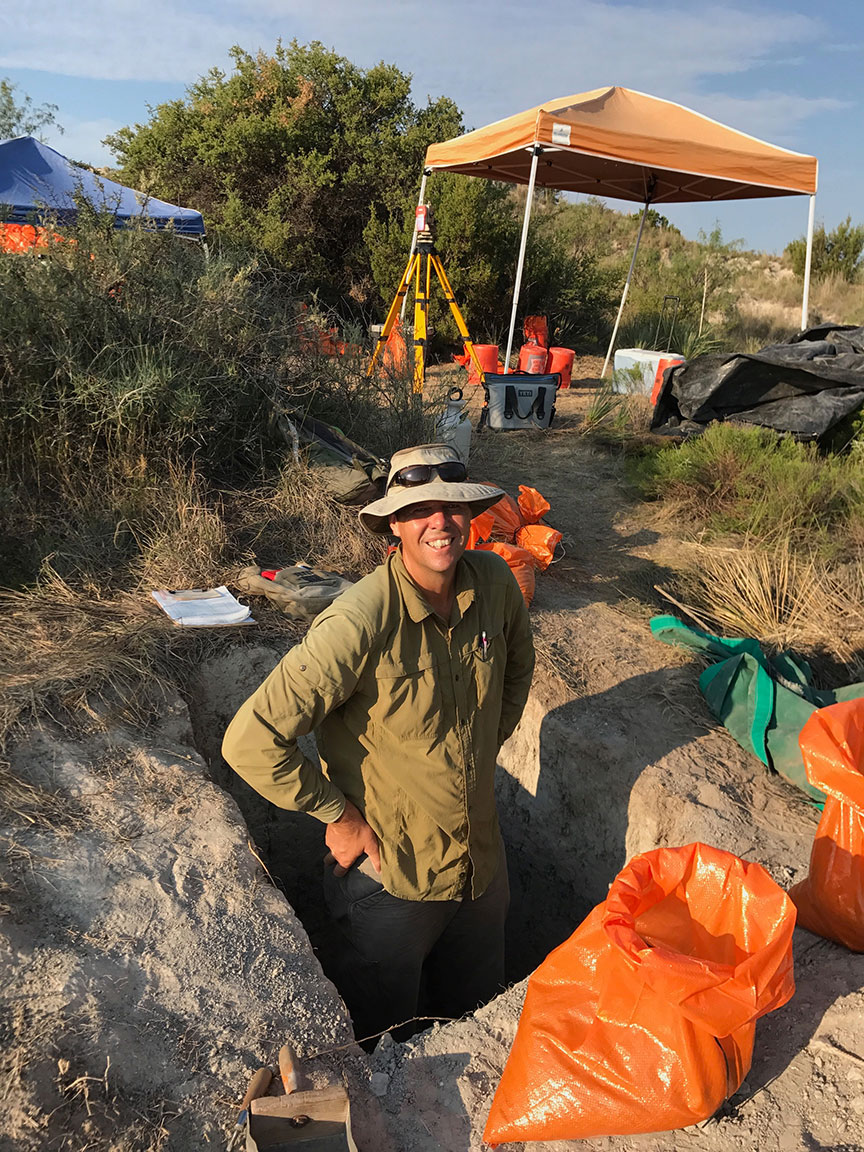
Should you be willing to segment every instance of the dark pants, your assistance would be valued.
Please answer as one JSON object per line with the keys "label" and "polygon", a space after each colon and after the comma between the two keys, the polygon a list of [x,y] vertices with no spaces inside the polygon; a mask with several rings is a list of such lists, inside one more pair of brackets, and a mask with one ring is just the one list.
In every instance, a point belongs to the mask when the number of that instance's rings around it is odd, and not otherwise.
{"label": "dark pants", "polygon": [[[325,865],[324,893],[330,912],[348,940],[340,989],[351,1013],[357,1038],[368,1037],[419,1015],[459,1017],[494,997],[504,986],[504,924],[509,904],[509,885],[504,850],[493,881],[479,897],[444,901],[408,901],[389,894],[380,882],[355,866],[343,878],[334,877],[332,865]],[[416,1025],[394,1033],[399,1040],[417,1030]]]}

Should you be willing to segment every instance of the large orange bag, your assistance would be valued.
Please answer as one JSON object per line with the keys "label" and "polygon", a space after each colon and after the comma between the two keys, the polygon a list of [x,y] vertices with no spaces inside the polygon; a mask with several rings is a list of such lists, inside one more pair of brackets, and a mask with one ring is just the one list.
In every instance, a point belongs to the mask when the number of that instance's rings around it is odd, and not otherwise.
{"label": "large orange bag", "polygon": [[864,699],[856,699],[827,706],[813,713],[800,732],[799,739],[808,781],[826,793],[825,805],[812,846],[809,874],[806,879],[791,889],[790,896],[797,907],[799,924],[810,931],[839,942],[855,952],[864,951]]}
{"label": "large orange bag", "polygon": [[531,523],[520,528],[516,535],[515,542],[518,546],[530,552],[534,558],[534,562],[538,569],[544,572],[553,561],[555,548],[562,539],[562,533],[545,524]]}
{"label": "large orange bag", "polygon": [[550,503],[541,495],[537,489],[524,485],[519,485],[518,505],[524,524],[535,524],[551,509]]}
{"label": "large orange bag", "polygon": [[635,857],[615,879],[608,894],[567,941],[552,952],[529,979],[525,1003],[513,1047],[492,1105],[483,1139],[493,1147],[506,1142],[574,1139],[653,1132],[683,1127],[710,1117],[741,1084],[750,1066],[756,1019],[787,1002],[794,992],[791,942],[795,920],[794,906],[761,866],[697,842],[681,848],[662,848]]}
{"label": "large orange bag", "polygon": [[531,605],[535,592],[536,576],[534,562],[534,558],[530,552],[513,544],[498,541],[487,543],[478,543],[474,546],[476,550],[492,551],[504,558],[514,575],[527,606]]}
{"label": "large orange bag", "polygon": [[511,497],[505,494],[499,501],[488,509],[477,518],[486,530],[485,539],[494,539],[510,543],[514,541],[516,533],[523,523],[523,518],[518,503]]}

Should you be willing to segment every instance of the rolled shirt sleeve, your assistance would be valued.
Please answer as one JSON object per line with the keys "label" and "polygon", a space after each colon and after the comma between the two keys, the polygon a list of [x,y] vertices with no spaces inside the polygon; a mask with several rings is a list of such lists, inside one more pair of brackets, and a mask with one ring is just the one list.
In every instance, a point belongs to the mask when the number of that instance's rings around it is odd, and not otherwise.
{"label": "rolled shirt sleeve", "polygon": [[369,627],[361,617],[333,606],[317,618],[304,640],[289,651],[263,683],[241,707],[226,731],[221,750],[226,761],[254,790],[281,808],[307,813],[328,824],[341,817],[347,800],[340,789],[300,750],[296,739],[313,731],[325,717],[352,695],[372,647]]}

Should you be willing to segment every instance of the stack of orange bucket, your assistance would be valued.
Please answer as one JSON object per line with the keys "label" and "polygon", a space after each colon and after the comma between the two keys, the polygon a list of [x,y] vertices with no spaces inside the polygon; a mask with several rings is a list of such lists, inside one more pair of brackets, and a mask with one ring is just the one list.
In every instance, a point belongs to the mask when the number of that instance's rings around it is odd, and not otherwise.
{"label": "stack of orange bucket", "polygon": [[519,371],[529,374],[559,373],[561,380],[561,388],[570,388],[575,352],[571,349],[560,347],[548,347],[548,324],[545,317],[537,316],[527,316],[524,321],[523,330],[526,342],[521,347],[519,357]]}

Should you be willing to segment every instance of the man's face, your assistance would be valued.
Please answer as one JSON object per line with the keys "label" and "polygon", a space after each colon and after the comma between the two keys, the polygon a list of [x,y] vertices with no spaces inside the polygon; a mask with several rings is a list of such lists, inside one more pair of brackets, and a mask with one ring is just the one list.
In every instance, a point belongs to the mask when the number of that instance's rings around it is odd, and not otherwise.
{"label": "man's face", "polygon": [[424,576],[451,574],[466,547],[470,529],[471,513],[469,504],[460,503],[424,502],[408,506],[390,518],[391,531],[401,540],[403,560],[410,575],[422,585]]}

